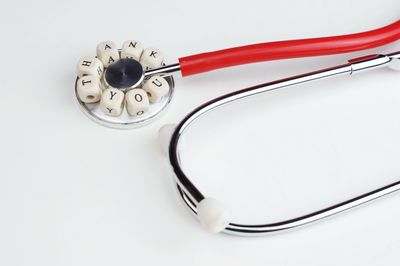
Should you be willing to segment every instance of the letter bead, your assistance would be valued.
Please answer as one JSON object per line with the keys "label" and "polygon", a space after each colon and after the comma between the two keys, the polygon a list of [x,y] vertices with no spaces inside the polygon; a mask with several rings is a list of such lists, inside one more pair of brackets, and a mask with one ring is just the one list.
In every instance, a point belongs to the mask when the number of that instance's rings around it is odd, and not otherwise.
{"label": "letter bead", "polygon": [[132,116],[136,116],[144,114],[149,108],[149,100],[147,94],[143,89],[137,88],[138,89],[133,89],[128,91],[125,96],[126,102],[126,107],[128,114]]}
{"label": "letter bead", "polygon": [[167,94],[170,88],[170,87],[168,83],[163,77],[159,76],[152,76],[151,78],[144,83],[143,89],[147,92],[150,102],[153,103],[160,101],[161,98]]}
{"label": "letter bead", "polygon": [[114,43],[110,41],[106,41],[101,43],[97,46],[96,51],[97,56],[100,60],[102,63],[104,67],[108,67],[111,64],[119,60],[119,53],[116,47],[115,43]]}
{"label": "letter bead", "polygon": [[81,101],[85,103],[94,103],[99,101],[101,96],[101,92],[100,83],[99,79],[97,75],[87,75],[82,77],[77,80],[77,90],[78,96]]}
{"label": "letter bead", "polygon": [[117,89],[111,88],[112,89],[107,89],[103,91],[100,102],[100,108],[103,112],[105,114],[111,116],[119,116],[121,113],[123,109],[124,103],[124,93],[121,91]]}
{"label": "letter bead", "polygon": [[101,78],[104,70],[103,66],[100,60],[95,57],[87,56],[88,57],[83,57],[78,63],[77,67],[78,77],[81,77],[85,75],[92,75]]}
{"label": "letter bead", "polygon": [[140,62],[145,70],[161,67],[164,61],[164,57],[163,53],[159,50],[154,48],[146,48],[143,52],[143,53],[141,57]]}
{"label": "letter bead", "polygon": [[128,58],[133,59],[137,61],[139,61],[144,49],[144,45],[139,42],[134,40],[128,40],[123,43],[121,54],[121,58]]}

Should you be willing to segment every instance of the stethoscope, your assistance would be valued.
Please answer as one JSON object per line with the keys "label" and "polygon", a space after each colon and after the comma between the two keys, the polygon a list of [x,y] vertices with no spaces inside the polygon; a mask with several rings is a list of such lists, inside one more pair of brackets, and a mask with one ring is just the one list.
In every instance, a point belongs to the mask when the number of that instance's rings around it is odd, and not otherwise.
{"label": "stethoscope", "polygon": [[[157,49],[143,50],[142,58],[146,52],[148,61],[136,60],[126,57],[119,66],[114,57],[120,56],[125,52],[117,49],[110,43],[102,44],[101,49],[109,47],[105,57],[100,53],[100,58],[104,65],[89,69],[77,78],[75,86],[76,98],[83,112],[99,124],[115,128],[129,128],[141,126],[150,122],[165,110],[173,97],[174,83],[171,73],[180,71],[183,77],[225,67],[261,61],[341,53],[376,47],[400,39],[400,20],[383,28],[361,33],[339,36],[256,44],[180,58],[177,64],[149,67],[153,63],[152,52],[161,53]],[[400,181],[388,185],[321,210],[288,220],[267,224],[238,224],[231,221],[228,211],[218,200],[204,196],[185,173],[182,168],[179,151],[181,140],[187,130],[198,119],[213,110],[224,105],[252,96],[319,79],[369,70],[384,67],[400,70],[400,51],[384,55],[380,54],[370,55],[350,60],[345,64],[254,86],[227,94],[212,100],[200,106],[191,112],[178,125],[168,124],[159,130],[159,140],[162,148],[168,156],[176,182],[176,187],[184,203],[197,218],[202,226],[210,232],[222,232],[245,235],[257,235],[286,230],[307,224],[352,208],[396,191],[400,189]],[[125,94],[126,111],[121,109],[118,116],[107,114],[104,104],[115,105],[118,109],[121,100],[116,104],[110,101],[116,99],[120,90]],[[88,95],[77,87],[83,84],[90,84],[88,80],[97,85],[88,89],[93,95]],[[132,42],[123,44],[132,48],[130,56],[135,56]],[[143,100],[157,98],[152,104]],[[89,98],[87,103],[82,99],[82,95]],[[160,91],[163,91],[162,97],[156,98]],[[140,110],[141,106],[146,106],[146,112]],[[104,97],[105,91],[112,92]],[[164,64],[161,59],[157,58],[160,64]],[[99,102],[89,102],[98,98]],[[122,83],[125,87],[117,87]]]}

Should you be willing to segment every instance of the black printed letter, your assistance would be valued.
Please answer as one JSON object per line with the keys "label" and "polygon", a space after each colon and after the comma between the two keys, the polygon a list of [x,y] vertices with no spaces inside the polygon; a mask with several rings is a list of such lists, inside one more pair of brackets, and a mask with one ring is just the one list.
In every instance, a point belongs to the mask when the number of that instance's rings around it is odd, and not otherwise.
{"label": "black printed letter", "polygon": [[142,95],[138,94],[135,95],[135,99],[137,102],[141,102],[143,99]]}
{"label": "black printed letter", "polygon": [[151,56],[155,58],[157,57],[155,55],[158,53],[154,51],[151,51],[150,57]]}
{"label": "black printed letter", "polygon": [[86,82],[83,78],[82,80],[82,84],[84,87],[86,83],[91,83],[91,80],[87,81]]}
{"label": "black printed letter", "polygon": [[151,82],[158,87],[161,87],[162,85],[162,83],[157,79],[155,79]]}
{"label": "black printed letter", "polygon": [[85,66],[90,67],[91,63],[91,61],[86,61],[86,60],[82,62],[82,66]]}
{"label": "black printed letter", "polygon": [[116,92],[113,93],[113,91],[110,91],[111,96],[110,94],[110,100],[112,100],[115,95],[118,93]]}

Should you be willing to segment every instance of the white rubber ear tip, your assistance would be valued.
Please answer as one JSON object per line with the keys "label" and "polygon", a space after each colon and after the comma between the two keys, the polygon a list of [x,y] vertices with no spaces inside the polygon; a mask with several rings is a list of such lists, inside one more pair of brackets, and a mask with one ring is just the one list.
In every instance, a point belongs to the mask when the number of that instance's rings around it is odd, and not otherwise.
{"label": "white rubber ear tip", "polygon": [[173,133],[177,125],[175,124],[166,124],[159,129],[158,134],[158,138],[161,150],[165,156],[166,154],[167,156],[168,152],[169,144]]}
{"label": "white rubber ear tip", "polygon": [[204,198],[197,206],[197,215],[201,225],[209,232],[216,233],[220,232],[226,228],[229,224],[229,213],[223,206],[220,202],[215,199],[211,198]]}

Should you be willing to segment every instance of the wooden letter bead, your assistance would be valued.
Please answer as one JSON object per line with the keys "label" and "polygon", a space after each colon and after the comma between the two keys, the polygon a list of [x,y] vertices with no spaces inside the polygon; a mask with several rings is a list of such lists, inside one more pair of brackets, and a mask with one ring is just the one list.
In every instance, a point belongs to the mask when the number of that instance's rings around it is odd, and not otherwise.
{"label": "wooden letter bead", "polygon": [[153,76],[148,80],[146,81],[143,87],[143,89],[147,92],[150,102],[153,103],[160,101],[161,98],[167,94],[170,88],[169,84],[168,83],[163,77],[157,76]]}
{"label": "wooden letter bead", "polygon": [[121,58],[128,58],[133,59],[137,61],[139,61],[144,49],[143,45],[140,42],[132,40],[128,40],[123,43],[121,54]]}
{"label": "wooden letter bead", "polygon": [[143,52],[142,56],[141,57],[140,62],[145,70],[161,67],[164,61],[164,57],[163,53],[159,50],[154,48],[146,48]]}
{"label": "wooden letter bead", "polygon": [[115,43],[114,43],[110,41],[106,41],[99,44],[96,49],[97,56],[103,64],[104,67],[108,67],[111,64],[115,62],[119,59],[119,53],[116,47]]}
{"label": "wooden letter bead", "polygon": [[134,116],[141,115],[146,112],[149,108],[149,100],[147,94],[143,89],[137,88],[138,89],[133,89],[128,91],[125,96],[126,104],[126,108],[129,115]]}
{"label": "wooden letter bead", "polygon": [[87,75],[82,77],[77,80],[77,90],[78,96],[81,101],[85,103],[94,103],[99,101],[100,100],[102,89],[101,91],[99,77],[94,75]]}
{"label": "wooden letter bead", "polygon": [[102,64],[100,60],[95,57],[91,57],[90,56],[86,57],[83,57],[78,63],[77,68],[78,76],[81,77],[85,75],[92,75],[96,76],[100,78],[102,76],[104,69]]}
{"label": "wooden letter bead", "polygon": [[121,90],[110,88],[112,89],[107,89],[103,91],[100,102],[100,107],[104,114],[111,116],[119,116],[121,113],[123,109],[124,99],[124,94]]}

